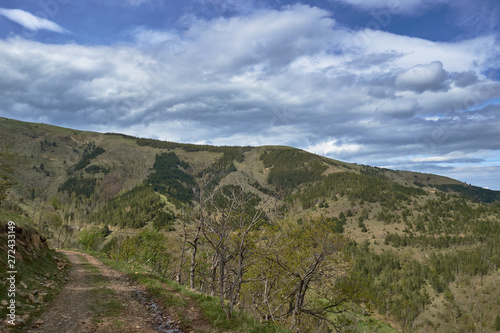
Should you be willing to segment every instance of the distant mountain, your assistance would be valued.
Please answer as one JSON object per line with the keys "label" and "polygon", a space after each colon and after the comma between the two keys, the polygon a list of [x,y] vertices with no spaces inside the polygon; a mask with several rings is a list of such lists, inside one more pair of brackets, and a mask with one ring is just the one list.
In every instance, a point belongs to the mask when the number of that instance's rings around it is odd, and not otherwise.
{"label": "distant mountain", "polygon": [[[348,249],[358,273],[367,278],[374,314],[401,329],[425,332],[432,330],[439,332],[456,331],[457,327],[470,331],[474,327],[482,327],[484,332],[492,331],[495,318],[500,312],[500,246],[500,192],[479,188],[442,176],[406,171],[398,171],[342,162],[290,147],[274,146],[250,147],[222,147],[176,143],[134,137],[120,134],[87,132],[47,125],[0,118],[0,148],[13,170],[0,171],[14,183],[1,204],[3,208],[28,216],[41,230],[61,230],[53,226],[64,224],[80,227],[90,224],[108,225],[114,230],[121,228],[133,230],[149,225],[175,232],[183,215],[194,207],[201,180],[206,188],[239,184],[262,198],[282,190],[281,203],[291,217],[299,221],[311,216],[331,217],[338,221],[342,232],[352,240]],[[63,236],[51,231],[52,245]]]}

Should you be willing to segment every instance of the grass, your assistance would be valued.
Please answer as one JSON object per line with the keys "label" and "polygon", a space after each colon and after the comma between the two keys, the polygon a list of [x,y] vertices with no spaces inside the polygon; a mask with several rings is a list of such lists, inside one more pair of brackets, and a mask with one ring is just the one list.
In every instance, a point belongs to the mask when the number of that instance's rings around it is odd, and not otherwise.
{"label": "grass", "polygon": [[[35,232],[23,218],[18,216],[7,213],[0,209],[0,230],[4,230],[5,225],[5,221],[12,220],[16,222],[16,226],[21,226],[23,229],[22,234],[16,234],[16,243],[15,282],[16,289],[15,293],[15,297],[9,297],[8,287],[6,282],[7,272],[14,269],[7,269],[7,235],[3,231],[0,235],[0,252],[2,255],[0,258],[0,276],[4,277],[0,283],[0,300],[10,301],[10,299],[16,299],[16,316],[22,317],[29,313],[29,319],[23,324],[18,322],[16,327],[10,329],[13,331],[22,331],[22,328],[30,325],[34,317],[39,316],[44,310],[46,306],[58,293],[62,289],[64,277],[67,275],[67,271],[60,271],[54,258],[57,254],[53,251],[48,249],[40,251],[33,248],[34,244],[30,243],[29,238],[27,238]],[[0,305],[0,318],[5,320],[7,317],[8,309]],[[43,302],[39,303],[32,303],[29,297],[37,291],[35,298],[43,297]]]}
{"label": "grass", "polygon": [[[92,321],[97,322],[101,322],[103,318],[114,318],[118,317],[123,313],[124,305],[116,299],[107,299],[108,297],[117,294],[114,290],[105,287],[109,283],[109,279],[106,276],[102,275],[99,268],[87,262],[86,258],[82,255],[78,255],[85,270],[87,270],[92,277],[92,283],[95,288],[91,290],[95,297],[95,301],[90,305],[90,309],[94,314]],[[112,323],[120,323],[117,319]]]}
{"label": "grass", "polygon": [[121,303],[116,300],[110,299],[112,300],[98,300],[90,306],[90,310],[94,313],[93,321],[99,322],[101,318],[118,317],[123,313],[124,307]]}
{"label": "grass", "polygon": [[271,324],[263,323],[259,323],[244,312],[238,311],[233,318],[228,319],[220,305],[220,299],[209,296],[193,291],[186,287],[170,280],[153,274],[143,267],[136,265],[132,265],[114,261],[107,258],[100,253],[93,252],[92,254],[97,257],[106,264],[117,270],[127,274],[137,282],[146,287],[147,293],[154,296],[154,298],[171,312],[175,315],[182,325],[192,325],[191,321],[186,315],[190,309],[194,304],[201,312],[205,320],[212,328],[219,332],[225,332],[230,331],[234,332],[265,333],[284,333],[289,331]]}
{"label": "grass", "polygon": [[371,317],[363,317],[361,322],[359,323],[358,327],[358,331],[361,332],[367,332],[388,333],[396,333],[401,332],[393,328],[389,325],[385,323],[383,323]]}

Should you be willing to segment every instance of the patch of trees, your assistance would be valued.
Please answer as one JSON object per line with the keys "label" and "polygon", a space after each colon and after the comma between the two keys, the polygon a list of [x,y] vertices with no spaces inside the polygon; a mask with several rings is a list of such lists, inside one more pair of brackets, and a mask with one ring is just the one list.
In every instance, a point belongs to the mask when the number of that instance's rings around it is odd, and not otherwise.
{"label": "patch of trees", "polygon": [[480,202],[489,203],[497,201],[500,201],[500,191],[496,191],[470,185],[469,186],[458,184],[438,184],[436,185],[430,185],[444,192],[457,193],[467,198]]}
{"label": "patch of trees", "polygon": [[100,247],[105,240],[111,233],[108,226],[104,225],[103,227],[96,226],[92,226],[84,229],[78,234],[77,242],[82,246],[84,250],[88,251],[93,250],[91,251],[96,251],[100,249]]}
{"label": "patch of trees", "polygon": [[42,141],[40,141],[40,147],[41,151],[45,151],[45,148],[48,147],[58,147],[58,145],[55,141],[51,143],[46,139]]}
{"label": "patch of trees", "polygon": [[390,245],[394,247],[404,247],[409,246],[425,248],[429,247],[439,249],[449,248],[451,246],[468,246],[476,244],[478,243],[477,237],[469,235],[460,236],[454,235],[429,235],[431,236],[423,235],[416,236],[411,233],[409,235],[401,235],[389,233],[385,237],[384,245]]}
{"label": "patch of trees", "polygon": [[85,167],[85,172],[92,174],[102,173],[104,174],[108,174],[110,171],[110,169],[108,168],[96,165],[92,165],[86,168]]}
{"label": "patch of trees", "polygon": [[497,239],[474,248],[457,250],[446,254],[433,252],[427,260],[421,262],[413,259],[403,259],[394,252],[384,252],[380,254],[376,254],[369,249],[368,243],[358,244],[350,243],[349,250],[354,259],[355,270],[360,274],[366,277],[369,284],[369,294],[373,296],[371,301],[379,313],[389,315],[399,322],[406,329],[411,329],[413,322],[417,316],[425,310],[426,305],[430,304],[430,297],[426,290],[426,286],[431,286],[436,293],[444,293],[450,283],[456,280],[460,276],[472,277],[477,276],[484,276],[496,269],[500,264],[500,250],[494,245]]}
{"label": "patch of trees", "polygon": [[85,178],[81,175],[71,177],[64,182],[60,187],[59,185],[58,191],[61,192],[67,191],[69,195],[78,198],[82,197],[89,198],[93,195],[95,190],[96,184],[96,178]]}
{"label": "patch of trees", "polygon": [[164,228],[170,230],[175,219],[174,213],[167,209],[166,205],[158,194],[153,191],[151,187],[143,186],[138,186],[126,193],[118,196],[112,199],[102,208],[91,215],[91,220],[109,225],[115,226],[133,228],[140,228],[145,226],[148,222],[152,222],[154,228],[159,229]]}
{"label": "patch of trees", "polygon": [[376,167],[363,166],[360,170],[361,173],[368,176],[376,177],[384,179],[388,179],[388,178],[384,173],[384,169]]}
{"label": "patch of trees", "polygon": [[83,155],[80,161],[76,163],[73,167],[73,169],[77,171],[81,170],[91,163],[91,160],[104,153],[105,151],[103,148],[95,145],[95,142],[91,142],[84,146],[84,150]]}
{"label": "patch of trees", "polygon": [[155,172],[149,175],[146,181],[157,192],[168,195],[182,202],[189,202],[193,197],[193,191],[192,189],[195,185],[194,178],[185,171],[183,171],[189,168],[189,163],[180,160],[174,152],[168,152],[170,153],[157,154],[153,168]]}
{"label": "patch of trees", "polygon": [[197,176],[200,178],[202,178],[207,175],[211,178],[211,182],[207,186],[213,189],[219,184],[220,180],[230,173],[238,170],[234,164],[235,161],[240,163],[244,161],[244,155],[245,149],[240,149],[237,147],[225,147],[229,149],[224,149],[223,155],[212,165],[206,169],[199,172]]}
{"label": "patch of trees", "polygon": [[424,195],[426,192],[420,189],[403,186],[381,177],[377,177],[351,172],[334,173],[322,178],[322,181],[314,184],[308,185],[292,196],[292,199],[298,199],[306,209],[312,207],[319,198],[325,198],[335,196],[346,196],[352,201],[356,200],[370,202],[374,203],[377,202],[384,206],[392,207],[397,204],[403,202],[410,202],[415,197],[419,195]]}
{"label": "patch of trees", "polygon": [[[278,197],[260,198],[253,193],[245,191],[243,185],[231,185],[205,191],[198,191],[197,203],[190,221],[183,224],[183,241],[176,256],[172,255],[173,247],[164,247],[156,251],[153,238],[148,244],[144,243],[143,236],[133,237],[115,237],[114,241],[108,243],[107,250],[111,257],[129,262],[139,262],[154,265],[155,260],[165,258],[177,261],[161,266],[166,269],[162,273],[194,288],[218,297],[227,317],[232,318],[237,307],[242,308],[259,318],[298,331],[309,331],[319,327],[330,330],[339,328],[347,322],[347,314],[358,310],[361,302],[365,301],[362,284],[350,272],[350,261],[343,251],[347,241],[339,231],[337,219],[322,218],[306,219],[300,223],[289,219],[283,220],[277,209]],[[166,244],[164,239],[159,245]]]}
{"label": "patch of trees", "polygon": [[450,195],[441,194],[435,199],[428,200],[421,206],[415,208],[415,218],[407,221],[407,226],[411,229],[427,234],[432,235],[444,234],[449,235],[457,235],[470,234],[479,237],[500,232],[500,206],[495,204],[474,204],[461,197]]}
{"label": "patch of trees", "polygon": [[105,245],[104,249],[116,262],[121,261],[129,263],[137,263],[149,266],[155,272],[161,276],[166,277],[171,269],[172,255],[168,248],[168,243],[165,235],[153,229],[143,229],[140,234],[133,236],[118,235]]}
{"label": "patch of trees", "polygon": [[392,252],[384,252],[380,254],[376,254],[370,250],[368,242],[360,244],[351,241],[349,247],[349,251],[354,258],[354,268],[357,274],[365,277],[368,284],[368,292],[371,296],[371,302],[380,314],[386,314],[392,317],[406,329],[410,329],[414,320],[425,308],[430,302],[430,298],[426,290],[426,279],[429,269],[419,262],[411,259],[402,260],[398,255]]}
{"label": "patch of trees", "polygon": [[318,181],[322,178],[322,173],[326,170],[327,166],[323,164],[321,158],[317,158],[312,154],[295,149],[276,149],[268,151],[264,151],[259,158],[263,161],[265,168],[270,168],[270,172],[268,176],[268,184],[273,185],[277,188],[285,189],[290,191],[296,188],[300,185],[306,183]]}
{"label": "patch of trees", "polygon": [[231,160],[242,161],[243,153],[253,148],[249,146],[245,147],[233,146],[221,146],[201,145],[180,143],[151,139],[143,138],[139,138],[132,136],[122,134],[110,133],[106,133],[106,135],[118,135],[127,139],[131,139],[136,141],[139,146],[149,146],[154,148],[163,149],[181,149],[187,152],[196,152],[205,151],[217,153],[226,153],[229,155],[235,155]]}
{"label": "patch of trees", "polygon": [[[433,291],[439,294],[446,292],[452,283],[461,278],[471,278],[479,276],[485,276],[494,272],[500,267],[500,231],[498,221],[489,219],[481,220],[479,215],[474,219],[468,220],[471,225],[481,225],[482,229],[471,228],[461,234],[426,234],[416,235],[410,232],[406,235],[387,234],[384,244],[396,247],[416,247],[425,248],[430,254],[423,260],[418,260],[402,257],[393,251],[386,251],[379,254],[372,252],[367,242],[360,244],[350,243],[349,250],[353,258],[356,272],[368,278],[370,294],[375,296],[372,300],[373,305],[379,313],[389,315],[399,322],[405,329],[411,329],[414,321],[430,302],[430,298],[426,291],[426,286],[432,287]],[[485,216],[492,216],[496,211],[496,207],[478,208],[469,207],[464,210],[473,213],[486,209]],[[431,215],[424,214],[425,218],[421,222],[427,226],[442,223],[438,220],[432,222],[435,218]],[[422,232],[427,233],[431,230],[443,230],[434,226],[429,228],[422,227]],[[450,205],[463,199],[455,199],[447,201]],[[453,251],[439,251],[453,246]],[[455,212],[439,212],[444,216]]]}

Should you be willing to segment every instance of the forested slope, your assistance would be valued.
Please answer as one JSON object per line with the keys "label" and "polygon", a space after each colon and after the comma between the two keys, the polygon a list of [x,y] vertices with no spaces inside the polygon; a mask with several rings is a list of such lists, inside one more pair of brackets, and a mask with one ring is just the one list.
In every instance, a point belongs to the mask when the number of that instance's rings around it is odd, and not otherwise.
{"label": "forested slope", "polygon": [[[227,313],[231,314],[232,306],[240,306],[256,316],[289,327],[337,327],[377,330],[380,319],[403,331],[472,332],[493,332],[500,313],[500,215],[499,192],[487,190],[435,175],[383,169],[332,160],[289,147],[219,147],[166,142],[123,135],[83,132],[46,125],[0,119],[0,143],[2,151],[2,208],[22,214],[44,233],[52,246],[73,246],[106,251],[113,259],[126,261],[143,259],[153,270],[200,290],[220,296],[228,304]],[[302,267],[290,259],[300,254],[302,262],[315,265]],[[312,267],[317,268],[312,276],[302,275]],[[310,234],[326,236],[322,242]],[[330,286],[321,279],[331,276]],[[319,289],[318,285],[327,285],[329,290]],[[282,281],[273,272],[285,277]]]}

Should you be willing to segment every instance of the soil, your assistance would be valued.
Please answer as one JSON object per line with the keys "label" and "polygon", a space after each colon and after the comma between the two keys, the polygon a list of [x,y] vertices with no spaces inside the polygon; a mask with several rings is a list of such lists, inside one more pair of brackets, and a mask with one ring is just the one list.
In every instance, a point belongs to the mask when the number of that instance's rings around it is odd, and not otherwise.
{"label": "soil", "polygon": [[[133,284],[131,280],[124,274],[111,269],[103,264],[97,259],[87,254],[68,251],[59,251],[65,254],[73,265],[69,274],[69,281],[39,320],[35,320],[29,331],[39,333],[52,333],[56,332],[77,333],[98,332],[96,333],[131,332],[151,333],[156,332],[183,332],[165,324],[170,321],[166,318],[158,318],[158,313],[149,310],[152,308],[138,298],[137,293],[142,287]],[[100,273],[88,269],[89,264],[98,268]],[[112,312],[113,308],[117,312]]]}

